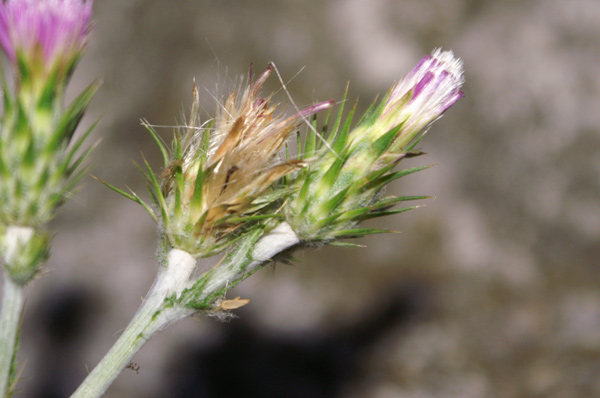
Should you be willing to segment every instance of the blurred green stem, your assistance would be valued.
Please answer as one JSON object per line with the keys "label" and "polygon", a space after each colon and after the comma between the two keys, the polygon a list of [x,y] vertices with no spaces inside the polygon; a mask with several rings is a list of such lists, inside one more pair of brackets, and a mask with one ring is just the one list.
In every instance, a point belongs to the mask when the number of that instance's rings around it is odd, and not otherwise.
{"label": "blurred green stem", "polygon": [[13,362],[15,357],[17,345],[19,323],[23,305],[23,286],[13,281],[8,271],[4,270],[3,294],[2,307],[0,313],[0,396],[7,397],[10,386]]}

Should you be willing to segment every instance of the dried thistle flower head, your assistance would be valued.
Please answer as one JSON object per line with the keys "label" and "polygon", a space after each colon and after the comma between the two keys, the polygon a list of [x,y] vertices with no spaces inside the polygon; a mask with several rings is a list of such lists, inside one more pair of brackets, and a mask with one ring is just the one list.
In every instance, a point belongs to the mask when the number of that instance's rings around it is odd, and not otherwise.
{"label": "dried thistle flower head", "polygon": [[274,69],[270,66],[257,79],[231,93],[221,106],[215,119],[203,124],[198,116],[198,91],[194,83],[193,93],[194,101],[188,126],[177,129],[171,151],[167,150],[151,126],[146,125],[163,152],[164,170],[160,176],[155,176],[148,167],[147,177],[160,213],[155,215],[151,208],[136,195],[119,192],[141,204],[163,225],[162,233],[169,246],[184,250],[195,256],[209,256],[228,246],[239,236],[235,233],[248,228],[254,221],[274,217],[277,209],[264,210],[289,193],[290,189],[278,189],[272,185],[282,177],[305,166],[305,162],[298,160],[277,161],[277,156],[290,135],[298,128],[300,119],[333,105],[332,101],[319,103],[287,117],[277,113],[277,105],[272,103],[271,96],[262,98],[259,94],[261,87]]}
{"label": "dried thistle flower head", "polygon": [[240,95],[235,91],[230,94],[214,123],[205,171],[209,171],[203,187],[204,192],[200,213],[207,212],[205,223],[208,229],[218,220],[233,214],[242,215],[257,197],[278,179],[304,166],[303,161],[291,160],[283,162],[273,162],[276,156],[290,135],[297,127],[299,118],[330,106],[330,102],[321,103],[288,117],[276,115],[277,105],[271,105],[271,97],[262,98],[258,95],[260,89],[273,70],[272,66],[259,76],[255,82],[249,84]]}

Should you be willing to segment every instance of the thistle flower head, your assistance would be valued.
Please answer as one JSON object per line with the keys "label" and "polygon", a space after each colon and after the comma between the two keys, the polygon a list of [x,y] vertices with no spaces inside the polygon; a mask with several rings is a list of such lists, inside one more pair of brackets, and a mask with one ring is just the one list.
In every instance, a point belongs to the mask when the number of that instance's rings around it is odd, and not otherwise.
{"label": "thistle flower head", "polygon": [[[3,99],[0,114],[0,252],[12,277],[24,283],[33,277],[47,255],[50,239],[43,230],[43,226],[55,215],[58,207],[72,196],[72,189],[84,173],[82,165],[91,148],[80,150],[94,128],[92,127],[74,140],[74,133],[99,85],[94,83],[84,89],[68,106],[63,104],[63,94],[70,75],[81,53],[89,32],[93,1],[75,0],[0,0],[0,45],[14,68],[15,85],[8,84],[5,75],[1,80]],[[32,239],[22,239],[21,230],[36,230]]]}
{"label": "thistle flower head", "polygon": [[87,88],[67,106],[63,106],[62,93],[67,81],[67,75],[73,67],[87,38],[93,2],[80,0],[8,0],[0,2],[0,45],[16,68],[17,84],[11,88],[2,78],[3,99],[0,123],[0,222],[7,224],[41,226],[53,217],[58,206],[63,203],[71,196],[70,191],[81,176],[81,165],[87,154],[76,153],[90,133],[90,129],[76,140],[72,140],[75,131],[98,87],[95,83]]}
{"label": "thistle flower head", "polygon": [[58,67],[64,74],[68,74],[87,40],[90,28],[93,0],[8,0],[0,3],[0,44],[10,60],[15,64],[20,59],[34,71],[40,70],[47,73]]}
{"label": "thistle flower head", "polygon": [[[161,212],[154,217],[163,224],[163,235],[170,246],[186,251],[195,256],[207,256],[215,253],[232,243],[242,230],[257,220],[273,217],[277,209],[264,210],[270,205],[287,194],[289,190],[272,187],[277,180],[305,166],[304,162],[297,160],[277,161],[277,155],[291,133],[295,131],[301,118],[331,106],[332,102],[319,103],[288,117],[278,114],[270,96],[263,98],[258,93],[274,68],[270,65],[267,70],[246,86],[231,93],[220,107],[215,120],[202,124],[197,114],[198,106],[198,93],[194,84],[194,102],[188,126],[176,131],[173,147],[169,152],[149,125],[149,130],[161,148],[165,167],[161,175],[156,178],[149,169],[148,176],[156,204]],[[125,194],[131,199],[143,205],[153,214],[152,210],[136,196]]]}
{"label": "thistle flower head", "polygon": [[392,210],[389,209],[402,201],[427,198],[423,196],[392,197],[381,197],[381,190],[391,181],[420,170],[425,167],[394,171],[395,167],[402,159],[422,154],[411,150],[427,127],[462,96],[461,86],[464,80],[461,61],[455,58],[452,53],[435,50],[432,55],[424,57],[411,73],[393,87],[379,105],[371,107],[356,127],[351,128],[352,111],[343,124],[341,108],[332,130],[326,133],[333,151],[315,143],[314,138],[308,137],[303,150],[317,157],[307,169],[301,171],[292,183],[297,189],[285,206],[286,220],[303,240],[333,242],[339,238],[356,237],[385,231],[361,228],[357,228],[358,223],[367,219],[408,210],[414,207]]}
{"label": "thistle flower head", "polygon": [[421,133],[426,127],[436,120],[463,95],[461,87],[464,82],[462,61],[454,57],[453,52],[436,49],[429,55],[425,55],[413,70],[392,88],[375,123],[371,128],[372,134],[378,137],[395,127],[399,127],[393,148],[399,150]]}

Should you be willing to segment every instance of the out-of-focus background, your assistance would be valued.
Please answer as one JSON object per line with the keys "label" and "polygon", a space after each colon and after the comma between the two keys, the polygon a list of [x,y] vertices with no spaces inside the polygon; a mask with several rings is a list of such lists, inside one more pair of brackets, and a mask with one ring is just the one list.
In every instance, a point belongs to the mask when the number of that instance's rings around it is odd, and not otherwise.
{"label": "out-of-focus background", "polygon": [[[403,231],[360,241],[366,249],[316,248],[296,252],[297,263],[262,270],[230,294],[252,299],[229,324],[212,319],[188,319],[153,338],[134,359],[141,369],[124,371],[105,397],[310,397],[377,398],[600,397],[600,5],[597,0],[328,0],[194,1],[98,0],[95,5],[95,31],[71,86],[73,93],[95,78],[104,81],[85,122],[102,119],[94,137],[102,140],[92,156],[91,173],[118,186],[145,193],[143,179],[133,164],[144,154],[158,170],[159,152],[138,120],[145,117],[154,125],[169,126],[181,121],[190,106],[192,78],[199,84],[206,118],[215,112],[216,102],[252,64],[257,72],[274,60],[298,106],[319,100],[339,99],[350,80],[350,99],[360,97],[360,111],[435,47],[451,49],[466,63],[466,96],[436,123],[419,146],[429,155],[406,161],[405,166],[431,163],[437,166],[401,180],[388,189],[393,193],[436,195],[423,209],[378,221],[372,225]],[[67,397],[107,350],[134,313],[154,277],[155,226],[142,208],[124,199],[88,177],[80,191],[53,222],[54,248],[45,272],[29,288],[19,359],[26,366],[15,398]],[[280,90],[281,83],[271,77],[264,92]],[[292,106],[281,91],[277,97],[291,112]],[[167,140],[172,129],[159,129]]]}

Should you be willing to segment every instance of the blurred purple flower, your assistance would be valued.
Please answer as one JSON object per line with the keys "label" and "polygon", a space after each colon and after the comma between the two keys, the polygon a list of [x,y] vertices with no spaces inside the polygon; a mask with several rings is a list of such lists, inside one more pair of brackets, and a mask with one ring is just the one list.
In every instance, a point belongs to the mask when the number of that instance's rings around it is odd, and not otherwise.
{"label": "blurred purple flower", "polygon": [[22,53],[27,62],[43,62],[46,70],[55,66],[57,62],[61,64],[71,62],[79,54],[87,39],[90,29],[93,0],[8,0],[4,2],[0,0],[0,45],[10,60],[15,63],[18,55]]}

